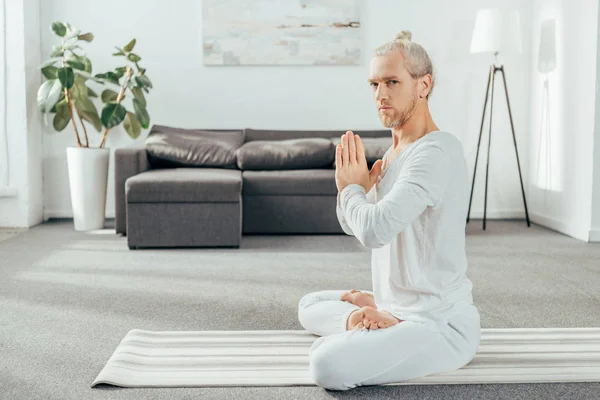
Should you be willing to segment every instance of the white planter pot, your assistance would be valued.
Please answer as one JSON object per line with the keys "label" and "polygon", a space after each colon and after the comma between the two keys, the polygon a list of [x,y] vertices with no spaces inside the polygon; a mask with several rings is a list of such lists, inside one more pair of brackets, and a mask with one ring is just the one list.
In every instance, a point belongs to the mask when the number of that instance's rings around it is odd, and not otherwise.
{"label": "white planter pot", "polygon": [[72,207],[75,231],[86,231],[104,228],[108,173],[110,150],[106,148],[89,148],[67,147],[67,159]]}

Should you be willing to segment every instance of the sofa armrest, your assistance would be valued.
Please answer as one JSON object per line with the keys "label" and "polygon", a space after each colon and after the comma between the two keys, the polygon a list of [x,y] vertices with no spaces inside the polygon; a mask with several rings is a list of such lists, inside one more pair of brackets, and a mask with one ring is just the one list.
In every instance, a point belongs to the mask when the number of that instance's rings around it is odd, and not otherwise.
{"label": "sofa armrest", "polygon": [[140,173],[151,169],[147,154],[145,147],[133,147],[129,148],[120,148],[115,150],[115,166],[114,170],[115,198],[115,224],[117,233],[126,234],[126,209],[127,207],[126,202],[125,183],[127,179]]}

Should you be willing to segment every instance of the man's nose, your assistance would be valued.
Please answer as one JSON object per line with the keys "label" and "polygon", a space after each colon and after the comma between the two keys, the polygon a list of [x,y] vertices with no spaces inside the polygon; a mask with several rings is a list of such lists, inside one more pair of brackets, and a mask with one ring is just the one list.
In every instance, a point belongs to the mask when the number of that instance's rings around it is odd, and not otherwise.
{"label": "man's nose", "polygon": [[376,92],[376,100],[381,101],[389,98],[389,94],[388,93],[387,88],[383,87],[382,85],[378,85]]}

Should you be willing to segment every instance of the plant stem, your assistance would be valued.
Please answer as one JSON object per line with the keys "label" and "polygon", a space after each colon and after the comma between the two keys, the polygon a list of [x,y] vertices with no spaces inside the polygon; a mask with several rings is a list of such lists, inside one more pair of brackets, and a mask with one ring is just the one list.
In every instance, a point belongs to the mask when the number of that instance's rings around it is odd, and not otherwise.
{"label": "plant stem", "polygon": [[74,128],[76,136],[77,146],[79,147],[83,147],[81,142],[80,139],[79,134],[74,117],[72,109],[72,104],[71,100],[69,96],[68,89],[64,88],[65,93],[65,97],[66,99],[69,112]]}
{"label": "plant stem", "polygon": [[[80,139],[79,134],[72,110],[72,102],[69,96],[69,92],[67,88],[64,88],[65,98],[67,103],[68,109],[74,129],[76,136],[76,141],[79,148],[83,147]],[[64,47],[65,41],[63,37],[61,40],[61,46],[63,51],[61,56],[62,60],[62,67],[65,67],[66,62],[65,61],[65,51]]]}
{"label": "plant stem", "polygon": [[76,106],[75,109],[79,118],[79,119],[84,131],[86,143],[86,147],[89,147],[89,140],[86,128],[81,116]]}
{"label": "plant stem", "polygon": [[[116,102],[120,104],[124,97],[127,86],[128,83],[133,73],[133,70],[128,65],[125,74],[126,78],[123,83],[117,97]],[[109,128],[106,128],[99,148],[103,148],[106,141],[109,130]]]}

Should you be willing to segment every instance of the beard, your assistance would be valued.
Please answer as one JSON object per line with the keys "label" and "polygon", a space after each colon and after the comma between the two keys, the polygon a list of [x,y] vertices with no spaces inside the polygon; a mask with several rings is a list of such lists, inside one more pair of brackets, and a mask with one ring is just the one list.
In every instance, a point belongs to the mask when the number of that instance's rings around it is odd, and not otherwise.
{"label": "beard", "polygon": [[394,110],[394,112],[390,115],[380,114],[380,118],[383,124],[387,128],[401,128],[412,116],[416,108],[417,104],[418,97],[414,96],[409,104],[402,110],[398,111]]}

